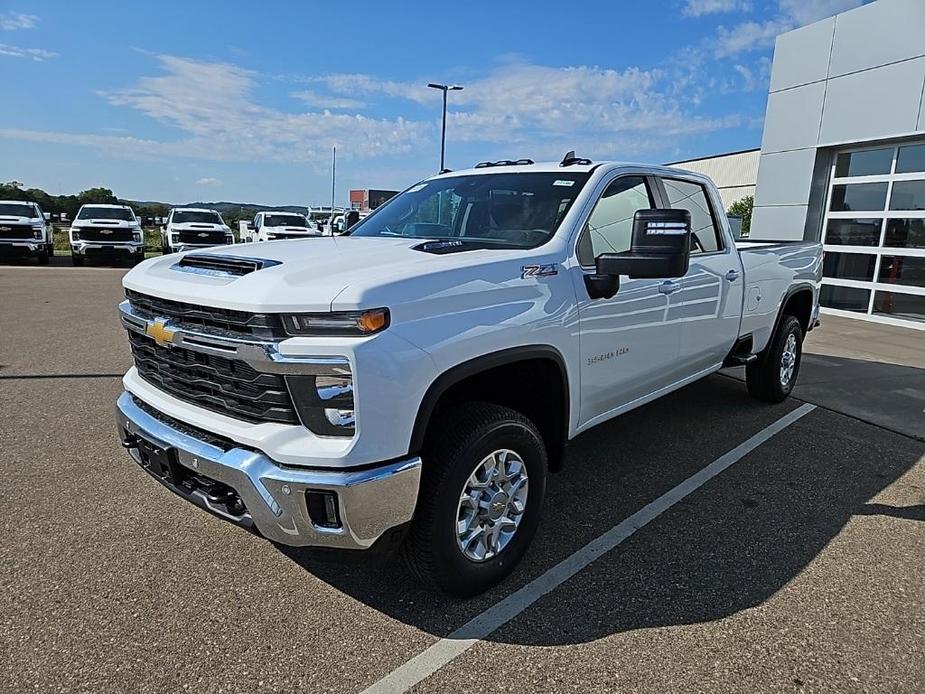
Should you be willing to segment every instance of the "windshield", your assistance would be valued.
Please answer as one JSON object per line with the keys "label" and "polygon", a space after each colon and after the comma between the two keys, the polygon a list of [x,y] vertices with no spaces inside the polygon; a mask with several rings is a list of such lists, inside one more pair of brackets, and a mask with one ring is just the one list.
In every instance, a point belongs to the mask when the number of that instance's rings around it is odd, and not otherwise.
{"label": "windshield", "polygon": [[541,245],[552,237],[588,178],[588,173],[539,172],[535,173],[499,173],[442,178],[418,184],[387,202],[373,214],[351,229],[351,235],[361,237],[407,237],[431,239],[455,239],[489,247],[532,248]]}
{"label": "windshield", "polygon": [[132,209],[85,206],[78,213],[77,219],[101,219],[131,221],[136,221]]}
{"label": "windshield", "polygon": [[198,223],[223,224],[222,219],[218,213],[207,211],[177,211],[173,213],[172,223]]}
{"label": "windshield", "polygon": [[265,226],[270,227],[290,226],[297,227],[307,227],[306,219],[300,215],[292,214],[269,214],[265,216]]}
{"label": "windshield", "polygon": [[32,205],[20,203],[0,203],[0,216],[11,216],[31,218],[37,216],[34,208]]}

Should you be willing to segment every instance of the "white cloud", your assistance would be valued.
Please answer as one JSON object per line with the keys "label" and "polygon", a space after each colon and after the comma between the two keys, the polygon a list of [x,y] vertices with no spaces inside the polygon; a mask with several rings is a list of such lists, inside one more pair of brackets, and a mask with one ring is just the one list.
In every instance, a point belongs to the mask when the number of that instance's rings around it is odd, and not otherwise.
{"label": "white cloud", "polygon": [[861,6],[865,0],[779,0],[780,11],[794,22],[798,27],[827,18],[839,13]]}
{"label": "white cloud", "polygon": [[355,99],[343,97],[330,96],[319,94],[311,90],[302,90],[304,91],[293,92],[289,95],[302,101],[308,105],[316,108],[340,110],[355,109],[361,109],[366,106],[365,102]]}
{"label": "white cloud", "polygon": [[[741,119],[735,115],[712,118],[700,117],[679,105],[688,101],[686,93],[680,99],[673,76],[660,69],[646,70],[633,67],[622,70],[607,69],[593,66],[555,67],[509,62],[483,77],[465,81],[465,90],[451,94],[448,127],[454,140],[485,143],[512,148],[510,155],[538,156],[545,151],[559,157],[566,149],[578,148],[590,156],[643,153],[663,146],[667,138],[734,127]],[[377,79],[368,74],[326,75],[323,81],[332,92],[378,94],[435,105],[436,95],[420,82],[401,82]]]}
{"label": "white cloud", "polygon": [[796,28],[863,5],[865,0],[778,0],[779,15],[764,21],[749,21],[738,24],[730,28],[723,26],[717,27],[717,38],[711,42],[715,58],[724,58],[773,46],[778,35]]}
{"label": "white cloud", "polygon": [[[28,130],[0,130],[0,137],[91,147],[117,156],[139,158],[175,157],[227,161],[285,161],[312,165],[326,171],[333,143],[344,160],[409,155],[439,138],[439,94],[422,85],[423,81],[403,82],[362,74],[341,74],[303,77],[319,89],[293,94],[314,110],[286,111],[265,105],[255,97],[261,77],[237,65],[205,62],[174,56],[157,56],[162,74],[140,78],[132,87],[99,93],[113,106],[133,109],[176,130],[178,137],[163,142],[114,134],[59,133]],[[705,116],[698,112],[702,89],[711,89],[701,74],[684,77],[670,65],[665,69],[608,69],[594,66],[556,67],[509,62],[482,76],[465,80],[466,90],[450,94],[449,133],[453,141],[479,143],[479,149],[508,156],[557,157],[574,148],[591,157],[630,156],[670,148],[682,137],[741,126],[745,117],[734,113]],[[391,108],[390,100],[400,100],[392,112],[407,112],[409,104],[427,104],[427,120],[370,116],[333,111],[357,106],[361,95],[370,107]]]}
{"label": "white cloud", "polygon": [[777,36],[795,27],[792,21],[785,18],[780,18],[759,22],[750,21],[739,24],[729,29],[723,26],[718,27],[718,34],[714,43],[714,55],[719,58],[732,56],[741,53],[773,46]]}
{"label": "white cloud", "polygon": [[682,12],[685,16],[694,17],[698,17],[711,14],[728,13],[739,11],[748,11],[751,7],[749,0],[687,0]]}
{"label": "white cloud", "polygon": [[102,93],[111,104],[133,108],[153,118],[177,127],[189,137],[188,144],[191,148],[223,149],[228,156],[244,160],[252,158],[305,162],[327,162],[331,146],[337,144],[340,154],[348,158],[375,156],[406,152],[425,135],[430,125],[402,119],[377,119],[364,116],[321,112],[286,112],[261,105],[252,94],[256,86],[256,73],[234,65],[223,63],[206,63],[174,56],[158,56],[166,75],[141,78],[134,88]]}
{"label": "white cloud", "polygon": [[203,186],[217,186],[222,184],[222,181],[220,179],[213,177],[202,177],[195,181],[196,185]]}
{"label": "white cloud", "polygon": [[30,29],[35,27],[39,18],[34,15],[30,15],[21,13],[9,12],[0,13],[0,30],[10,31],[22,29]]}
{"label": "white cloud", "polygon": [[26,58],[38,62],[57,57],[58,54],[44,49],[34,48],[26,48],[0,43],[0,55],[21,58]]}

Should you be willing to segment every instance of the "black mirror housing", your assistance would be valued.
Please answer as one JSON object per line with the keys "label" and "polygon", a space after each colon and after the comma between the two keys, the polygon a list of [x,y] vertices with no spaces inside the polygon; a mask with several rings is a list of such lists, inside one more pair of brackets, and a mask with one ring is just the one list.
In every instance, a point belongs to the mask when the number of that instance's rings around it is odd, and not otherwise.
{"label": "black mirror housing", "polygon": [[597,275],[625,275],[633,279],[675,278],[684,276],[688,272],[691,244],[691,216],[689,211],[681,209],[646,209],[635,212],[633,226],[631,250],[626,252],[601,254],[596,260]]}

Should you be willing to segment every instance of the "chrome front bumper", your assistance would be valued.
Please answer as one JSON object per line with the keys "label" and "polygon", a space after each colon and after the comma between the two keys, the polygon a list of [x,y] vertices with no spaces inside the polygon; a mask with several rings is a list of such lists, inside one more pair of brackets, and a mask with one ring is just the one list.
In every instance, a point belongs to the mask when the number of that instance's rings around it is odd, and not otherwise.
{"label": "chrome front bumper", "polygon": [[[117,401],[116,416],[120,439],[138,465],[147,471],[138,447],[138,438],[161,448],[174,450],[176,462],[193,476],[201,476],[230,487],[237,493],[245,509],[239,514],[229,512],[228,507],[213,503],[204,491],[173,484],[153,474],[155,479],[190,502],[241,526],[254,529],[269,540],[290,546],[314,546],[347,549],[368,549],[387,531],[411,520],[417,499],[421,467],[420,457],[357,471],[305,470],[279,466],[261,452],[240,448],[225,450],[159,420],[140,407],[130,393],[124,391]],[[336,492],[340,527],[322,527],[311,520],[306,502],[306,491]]]}
{"label": "chrome front bumper", "polygon": [[144,252],[144,242],[120,242],[110,243],[90,241],[71,241],[71,249],[73,254],[81,255],[85,255],[88,250],[108,252],[121,252],[135,254]]}

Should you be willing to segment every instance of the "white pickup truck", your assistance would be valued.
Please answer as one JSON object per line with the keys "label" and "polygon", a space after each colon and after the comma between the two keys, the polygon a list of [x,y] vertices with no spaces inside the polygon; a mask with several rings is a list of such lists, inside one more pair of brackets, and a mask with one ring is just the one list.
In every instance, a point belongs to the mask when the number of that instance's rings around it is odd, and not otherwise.
{"label": "white pickup truck", "polygon": [[817,324],[822,248],[817,242],[755,243],[742,252],[735,247],[715,186],[704,176],[672,168],[586,161],[569,155],[561,163],[499,162],[435,176],[406,189],[352,229],[349,236],[229,248],[149,260],[124,276],[126,299],[119,308],[135,359],[117,403],[118,435],[137,463],[156,480],[198,506],[280,544],[362,550],[397,547],[416,576],[452,595],[467,596],[485,590],[505,577],[521,559],[539,525],[548,472],[560,469],[567,442],[583,431],[732,364],[747,364],[747,390],[762,401],[786,399],[798,376],[803,336]]}
{"label": "white pickup truck", "polygon": [[130,206],[107,204],[84,204],[80,209],[69,229],[69,236],[72,263],[76,266],[82,266],[87,258],[93,258],[112,261],[126,258],[133,264],[137,264],[144,260],[145,246],[141,224]]}
{"label": "white pickup truck", "polygon": [[259,242],[275,240],[298,239],[322,236],[321,230],[315,226],[310,224],[305,216],[297,213],[282,211],[263,211],[256,214],[252,223],[247,225],[247,234],[240,237],[242,241],[255,241]]}
{"label": "white pickup truck", "polygon": [[225,223],[219,212],[215,210],[199,208],[171,208],[166,223],[161,229],[161,245],[163,255],[181,251],[234,244],[234,237],[232,231]]}
{"label": "white pickup truck", "polygon": [[25,201],[12,201],[0,200],[0,252],[4,255],[34,256],[39,264],[47,265],[54,252],[53,243],[53,226],[45,217],[43,212],[36,203]]}

